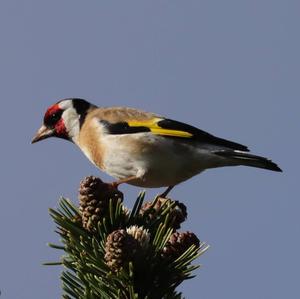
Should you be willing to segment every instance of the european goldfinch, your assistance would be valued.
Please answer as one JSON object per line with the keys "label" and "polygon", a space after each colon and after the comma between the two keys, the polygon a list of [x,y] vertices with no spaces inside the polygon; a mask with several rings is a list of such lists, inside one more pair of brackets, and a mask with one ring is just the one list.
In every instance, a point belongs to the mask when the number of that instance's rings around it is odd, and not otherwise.
{"label": "european goldfinch", "polygon": [[48,108],[45,114],[43,124],[33,139],[32,143],[54,136],[68,140],[76,144],[93,164],[108,174],[117,179],[113,184],[117,186],[122,183],[128,183],[136,186],[153,188],[160,187],[169,187],[164,194],[165,196],[174,186],[210,168],[241,165],[262,168],[281,172],[280,168],[269,159],[251,154],[246,146],[214,136],[197,128],[187,124],[162,117],[156,114],[144,112],[136,109],[121,107],[100,108],[82,99],[69,98],[60,101]]}

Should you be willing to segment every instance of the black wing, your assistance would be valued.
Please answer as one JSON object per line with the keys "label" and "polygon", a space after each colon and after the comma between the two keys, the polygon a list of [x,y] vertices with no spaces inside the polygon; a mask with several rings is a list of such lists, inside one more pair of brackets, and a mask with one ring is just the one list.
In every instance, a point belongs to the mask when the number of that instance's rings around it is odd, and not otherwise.
{"label": "black wing", "polygon": [[235,150],[245,151],[249,151],[249,149],[245,146],[241,144],[224,139],[215,136],[197,128],[187,124],[169,119],[165,119],[161,120],[157,123],[161,128],[173,130],[183,131],[192,134],[191,138],[196,140],[202,143],[213,144],[213,145],[222,146]]}

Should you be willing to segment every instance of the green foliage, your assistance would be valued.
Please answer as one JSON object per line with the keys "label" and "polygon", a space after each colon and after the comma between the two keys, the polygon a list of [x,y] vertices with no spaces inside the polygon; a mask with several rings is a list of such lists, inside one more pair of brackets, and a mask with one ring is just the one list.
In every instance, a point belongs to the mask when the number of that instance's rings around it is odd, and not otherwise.
{"label": "green foliage", "polygon": [[[121,200],[116,201],[110,200],[108,210],[98,222],[93,231],[88,231],[82,227],[80,210],[69,199],[61,198],[58,210],[50,209],[50,214],[57,226],[56,232],[60,235],[62,245],[49,244],[50,247],[65,251],[59,263],[47,263],[47,265],[54,265],[61,264],[65,268],[61,276],[63,292],[63,298],[94,299],[98,298],[109,299],[154,299],[158,298],[173,299],[184,298],[174,290],[182,281],[192,278],[192,271],[199,267],[191,264],[192,262],[209,248],[206,244],[192,245],[178,256],[174,258],[165,257],[162,253],[174,230],[170,216],[172,204],[163,206],[160,211],[154,211],[150,208],[144,214],[140,213],[145,194],[141,193],[138,197],[131,211],[125,208]],[[123,263],[121,268],[116,271],[110,267],[105,259],[105,255],[108,247],[107,238],[113,231],[125,229],[133,225],[141,227],[148,232],[150,239],[146,246],[141,246],[130,260]],[[148,217],[150,213],[156,213],[154,217]],[[152,203],[154,208],[157,198]]]}

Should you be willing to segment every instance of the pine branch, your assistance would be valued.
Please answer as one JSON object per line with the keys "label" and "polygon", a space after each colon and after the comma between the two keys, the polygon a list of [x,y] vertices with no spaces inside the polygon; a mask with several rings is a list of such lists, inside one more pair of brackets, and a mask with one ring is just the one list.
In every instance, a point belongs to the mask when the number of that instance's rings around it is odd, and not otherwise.
{"label": "pine branch", "polygon": [[193,271],[199,267],[191,263],[208,249],[208,245],[202,242],[191,232],[178,232],[181,223],[186,219],[187,215],[185,206],[177,201],[158,197],[151,202],[144,203],[145,192],[140,193],[131,211],[123,205],[123,194],[116,190],[112,190],[109,185],[94,177],[87,177],[81,184],[79,197],[80,201],[79,207],[75,206],[69,199],[60,198],[58,209],[50,209],[50,214],[57,226],[56,232],[60,235],[62,245],[48,243],[50,247],[65,251],[60,262],[45,263],[49,265],[62,264],[65,268],[61,276],[63,292],[63,298],[90,299],[98,298],[109,299],[113,298],[124,299],[178,299],[183,298],[181,293],[176,292],[177,286],[187,279],[191,279]]}

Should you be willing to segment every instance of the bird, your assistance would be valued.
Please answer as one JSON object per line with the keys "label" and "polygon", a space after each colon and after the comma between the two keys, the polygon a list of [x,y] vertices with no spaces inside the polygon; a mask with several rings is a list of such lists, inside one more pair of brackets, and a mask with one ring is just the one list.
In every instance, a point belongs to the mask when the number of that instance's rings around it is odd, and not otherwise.
{"label": "bird", "polygon": [[188,124],[167,118],[154,113],[145,112],[137,109],[125,107],[99,107],[83,99],[75,98],[65,98],[48,107],[44,116],[43,123],[32,140],[32,144],[50,137],[57,137],[70,141],[79,147],[86,157],[98,168],[116,179],[111,185],[115,188],[124,183],[145,188],[155,188],[168,187],[161,195],[165,197],[171,191],[173,187],[208,169],[229,166],[247,166],[260,168],[278,172],[282,172],[278,165],[267,158],[249,153],[248,147],[239,143],[220,138]]}

